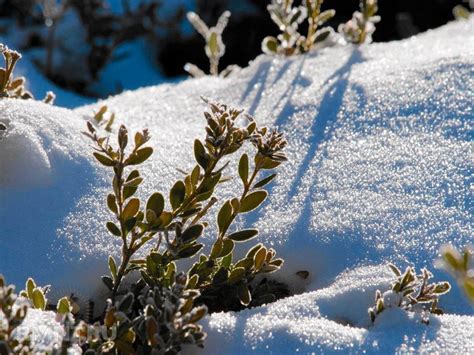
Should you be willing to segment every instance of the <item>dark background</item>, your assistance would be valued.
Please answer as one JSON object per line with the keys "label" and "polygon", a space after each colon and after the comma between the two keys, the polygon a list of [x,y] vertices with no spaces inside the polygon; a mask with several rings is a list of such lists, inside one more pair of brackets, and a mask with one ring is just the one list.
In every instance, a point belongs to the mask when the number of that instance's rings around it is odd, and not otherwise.
{"label": "dark background", "polygon": [[[454,19],[452,10],[456,5],[463,4],[463,0],[379,0],[379,14],[382,18],[381,22],[376,25],[377,29],[373,36],[374,42],[383,42],[403,39],[424,31],[441,26]],[[226,47],[226,53],[221,62],[222,68],[233,63],[244,67],[261,52],[261,42],[265,36],[278,34],[278,30],[275,24],[270,19],[266,6],[271,1],[261,0],[248,0],[257,9],[254,13],[241,16],[233,14],[223,36]],[[190,39],[184,39],[178,43],[173,40],[165,40],[162,45],[163,49],[159,55],[159,60],[166,75],[173,76],[183,74],[182,68],[186,62],[196,63],[201,67],[206,67],[208,62],[202,50],[203,40],[198,35]],[[336,29],[339,24],[345,22],[351,18],[353,12],[359,9],[359,0],[326,0],[323,5],[323,9],[332,8],[336,10],[336,16],[327,24]],[[198,12],[208,24],[214,24],[221,13],[233,3],[244,0],[204,0],[199,2]]]}
{"label": "dark background", "polygon": [[[204,40],[195,31],[185,35],[180,32],[180,25],[186,21],[184,9],[168,18],[160,18],[158,4],[176,0],[146,0],[147,7],[131,12],[127,16],[108,13],[104,6],[106,0],[68,0],[70,4],[69,11],[76,11],[89,34],[90,45],[89,68],[92,79],[83,83],[74,82],[58,75],[49,77],[58,84],[85,95],[95,96],[88,91],[88,87],[103,67],[114,58],[113,52],[115,47],[106,43],[121,43],[141,37],[148,39],[150,53],[164,75],[171,78],[186,75],[182,67],[188,62],[193,63],[202,68],[208,68],[208,60],[203,50]],[[224,31],[223,39],[226,46],[226,53],[220,64],[221,70],[232,63],[244,67],[261,52],[261,42],[265,36],[278,34],[277,26],[272,22],[266,8],[271,0],[196,0],[196,11],[208,25],[214,25],[221,13],[228,9],[233,11],[228,27]],[[453,7],[460,4],[469,5],[462,0],[379,0],[379,13],[381,20],[373,36],[375,43],[403,39],[432,28],[436,28],[454,19],[452,12]],[[0,0],[0,19],[16,19],[17,23],[25,28],[41,27],[44,23],[44,19],[38,9],[37,0]],[[323,5],[323,10],[332,8],[336,10],[336,16],[326,24],[334,28],[350,19],[353,12],[359,9],[359,0],[326,0]],[[27,50],[34,47],[45,47],[47,41],[43,33],[33,33],[20,50]],[[133,8],[139,8],[142,0],[107,0],[128,3]],[[152,2],[155,6],[148,6]]]}

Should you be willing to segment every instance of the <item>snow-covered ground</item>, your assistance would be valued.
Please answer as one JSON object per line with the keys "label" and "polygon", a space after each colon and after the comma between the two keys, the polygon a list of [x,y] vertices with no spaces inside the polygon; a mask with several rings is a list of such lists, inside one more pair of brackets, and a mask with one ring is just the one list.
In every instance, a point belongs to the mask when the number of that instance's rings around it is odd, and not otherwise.
{"label": "snow-covered ground", "polygon": [[[431,267],[441,245],[449,242],[458,247],[474,242],[472,192],[473,150],[474,20],[451,24],[403,41],[357,47],[350,46],[329,48],[291,59],[260,56],[251,65],[229,79],[203,78],[135,90],[73,111],[28,101],[0,100],[0,121],[8,121],[9,131],[0,144],[0,270],[9,281],[21,286],[28,275],[34,277],[38,284],[52,283],[54,295],[73,291],[84,298],[95,295],[99,275],[106,270],[106,256],[119,250],[103,224],[109,216],[104,203],[110,180],[109,172],[94,162],[86,138],[80,134],[88,117],[104,103],[117,113],[117,124],[124,123],[132,130],[149,128],[156,154],[142,167],[146,181],[141,189],[143,198],[155,190],[168,191],[173,180],[181,174],[175,168],[188,169],[192,166],[192,141],[197,136],[204,136],[201,94],[243,108],[255,115],[259,123],[278,127],[287,134],[289,160],[271,186],[270,198],[262,209],[239,221],[243,225],[260,227],[260,240],[275,248],[287,262],[277,277],[288,283],[297,295],[272,304],[238,313],[213,314],[205,321],[209,336],[205,352],[244,353],[254,350],[265,353],[400,352],[425,352],[470,353],[474,347],[474,311],[456,287],[440,301],[448,315],[430,317],[430,325],[421,324],[419,317],[395,309],[383,313],[371,327],[367,313],[376,289],[386,289],[392,279],[385,265],[389,260],[401,266]],[[221,196],[230,196],[235,190],[234,182],[223,185]],[[309,270],[309,279],[301,280],[294,272]],[[209,246],[214,235],[210,230],[203,238]],[[443,271],[436,271],[436,279],[450,279]]]}

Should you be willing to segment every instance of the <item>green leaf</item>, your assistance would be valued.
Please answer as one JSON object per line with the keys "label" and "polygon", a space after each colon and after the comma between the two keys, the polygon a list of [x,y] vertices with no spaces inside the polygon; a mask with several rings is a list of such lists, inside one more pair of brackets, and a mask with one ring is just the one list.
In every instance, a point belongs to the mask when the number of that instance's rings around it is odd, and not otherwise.
{"label": "green leaf", "polygon": [[112,278],[108,276],[102,276],[101,278],[104,284],[111,290],[113,289],[114,285]]}
{"label": "green leaf", "polygon": [[229,272],[224,268],[220,268],[216,273],[213,278],[212,282],[213,284],[217,284],[222,283],[226,281],[229,275]]}
{"label": "green leaf", "polygon": [[178,252],[178,257],[181,258],[188,258],[193,256],[202,249],[203,245],[201,244],[194,244],[187,246]]}
{"label": "green leaf", "polygon": [[133,293],[129,292],[120,302],[118,306],[118,311],[126,313],[128,313],[132,305],[134,300],[134,296]]}
{"label": "green leaf", "polygon": [[203,306],[201,307],[196,307],[192,310],[192,314],[190,319],[189,320],[189,324],[192,324],[197,322],[203,318],[206,314],[207,312],[207,308]]}
{"label": "green leaf", "polygon": [[106,224],[107,229],[114,235],[119,237],[122,236],[121,230],[112,222],[108,221]]}
{"label": "green leaf", "polygon": [[113,194],[109,194],[107,197],[107,205],[110,210],[114,213],[117,214],[118,212],[115,195]]}
{"label": "green leaf", "polygon": [[113,160],[106,156],[96,152],[92,154],[94,155],[94,156],[102,165],[110,167],[116,166],[114,165],[116,164]]}
{"label": "green leaf", "polygon": [[336,12],[334,11],[336,10],[330,9],[322,12],[321,12],[317,19],[320,25],[326,22],[334,16]]}
{"label": "green leaf", "polygon": [[277,174],[275,173],[257,182],[254,186],[254,188],[261,188],[268,184],[270,182],[275,178]]}
{"label": "green leaf", "polygon": [[127,220],[126,219],[125,226],[125,232],[128,234],[135,226],[137,222],[137,218],[135,217],[133,217]]}
{"label": "green leaf", "polygon": [[253,238],[258,234],[258,230],[254,229],[246,229],[248,230],[244,230],[236,232],[235,232],[227,236],[228,239],[238,242],[243,242],[249,240]]}
{"label": "green leaf", "polygon": [[464,281],[464,289],[468,297],[471,301],[474,301],[474,279],[472,278],[466,278]]}
{"label": "green leaf", "polygon": [[244,278],[244,277],[246,273],[246,269],[243,267],[236,267],[238,268],[234,268],[228,277],[228,282],[232,284],[237,282]]}
{"label": "green leaf", "polygon": [[267,36],[269,37],[265,37],[262,43],[262,49],[264,53],[271,54],[276,53],[278,49],[278,42],[276,38],[275,37]]}
{"label": "green leaf", "polygon": [[181,241],[184,243],[188,243],[195,240],[200,237],[203,232],[204,228],[205,227],[201,224],[197,224],[191,226],[184,231],[181,236]]}
{"label": "green leaf", "polygon": [[174,185],[171,190],[170,193],[170,199],[171,205],[173,209],[174,210],[178,209],[183,202],[185,198],[186,188],[184,182],[180,180],[178,180]]}
{"label": "green leaf", "polygon": [[62,297],[58,302],[56,308],[58,314],[65,315],[71,312],[72,310],[72,308],[68,298],[66,297]]}
{"label": "green leaf", "polygon": [[109,270],[110,270],[113,279],[114,281],[117,277],[117,268],[116,263],[113,257],[111,256],[109,256],[108,261]]}
{"label": "green leaf", "polygon": [[[150,210],[154,212],[157,219],[162,214],[164,207],[165,203],[163,195],[161,193],[155,192],[157,193],[152,194],[148,200],[146,206],[146,210]],[[148,216],[147,219],[149,223],[150,221],[148,220]]]}
{"label": "green leaf", "polygon": [[242,305],[247,306],[250,304],[251,300],[251,295],[246,284],[241,284],[243,285],[239,285],[238,290],[238,297]]}
{"label": "green leaf", "polygon": [[138,150],[135,153],[131,154],[125,162],[125,165],[137,165],[142,163],[148,159],[153,153],[153,149],[150,147],[146,147]]}
{"label": "green leaf", "polygon": [[234,243],[232,240],[225,238],[223,238],[223,244],[222,249],[220,252],[219,257],[224,257],[228,255],[233,252],[234,247]]}
{"label": "green leaf", "polygon": [[229,268],[232,263],[233,256],[232,253],[229,253],[228,255],[222,258],[221,262],[221,266],[227,268]]}
{"label": "green leaf", "polygon": [[255,255],[254,260],[254,267],[256,271],[259,271],[263,265],[266,257],[266,250],[265,248],[261,248]]}
{"label": "green leaf", "polygon": [[136,192],[138,187],[134,186],[125,186],[123,189],[123,200],[125,200],[132,196]]}
{"label": "green leaf", "polygon": [[46,299],[44,294],[42,290],[38,288],[35,288],[33,291],[32,303],[35,309],[45,310],[46,306]]}
{"label": "green leaf", "polygon": [[221,252],[223,247],[223,243],[222,239],[217,239],[219,240],[216,240],[212,247],[210,255],[210,259],[215,259],[219,256]]}
{"label": "green leaf", "polygon": [[268,194],[266,191],[262,190],[258,190],[258,191],[253,192],[246,196],[241,203],[240,209],[239,212],[244,213],[251,211],[255,209],[264,201]]}
{"label": "green leaf", "polygon": [[196,139],[194,143],[194,152],[195,158],[198,164],[205,170],[207,167],[209,163],[209,158],[201,141]]}
{"label": "green leaf", "polygon": [[125,207],[122,212],[121,218],[124,220],[128,220],[129,218],[133,217],[138,213],[140,205],[140,201],[138,198],[134,198],[129,201]]}
{"label": "green leaf", "polygon": [[196,186],[199,181],[200,175],[200,169],[199,165],[196,165],[194,169],[192,170],[191,177],[191,183],[194,185],[192,186]]}
{"label": "green leaf", "polygon": [[26,289],[28,298],[31,299],[33,298],[33,292],[36,287],[36,285],[33,279],[32,278],[28,278],[26,284]]}
{"label": "green leaf", "polygon": [[212,56],[217,56],[217,55],[219,52],[218,38],[218,34],[215,32],[211,32],[211,35],[209,36],[208,45]]}
{"label": "green leaf", "polygon": [[232,214],[233,210],[232,208],[231,201],[227,200],[221,208],[219,212],[217,217],[219,232],[222,233],[229,225],[232,219]]}
{"label": "green leaf", "polygon": [[326,28],[316,32],[316,37],[315,35],[314,43],[322,42],[323,41],[329,36],[330,32],[330,30]]}
{"label": "green leaf", "polygon": [[240,177],[243,182],[244,186],[248,185],[247,184],[249,171],[249,162],[248,155],[244,153],[240,159],[238,168],[239,174]]}

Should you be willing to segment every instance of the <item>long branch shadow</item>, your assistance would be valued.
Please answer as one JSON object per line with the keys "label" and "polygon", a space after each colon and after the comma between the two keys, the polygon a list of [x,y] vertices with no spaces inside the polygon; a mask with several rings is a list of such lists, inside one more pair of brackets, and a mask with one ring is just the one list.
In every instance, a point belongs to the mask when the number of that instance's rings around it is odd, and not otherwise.
{"label": "long branch shadow", "polygon": [[[297,193],[303,177],[308,170],[315,155],[326,135],[330,134],[343,102],[344,96],[349,84],[349,78],[352,65],[365,61],[359,49],[355,48],[347,61],[326,80],[322,86],[323,90],[326,87],[325,93],[318,107],[313,104],[296,107],[290,105],[294,90],[290,90],[290,94],[285,105],[276,121],[276,125],[283,125],[285,120],[299,112],[306,112],[313,109],[317,114],[311,125],[311,135],[309,139],[309,146],[288,191],[287,200],[289,201],[293,199]],[[309,190],[304,199],[304,208],[300,215],[299,220],[294,224],[297,226],[309,220],[311,209],[311,203],[310,198],[313,192]],[[254,213],[247,217],[247,223],[253,224],[261,218],[264,210],[262,208],[259,213]],[[365,102],[362,91],[357,93],[363,96],[361,100]],[[297,74],[295,80],[300,80]],[[301,65],[299,74],[303,68]],[[307,228],[306,223],[304,228]]]}
{"label": "long branch shadow", "polygon": [[[329,135],[333,125],[336,121],[339,112],[343,102],[344,96],[348,86],[351,67],[355,64],[363,62],[364,59],[359,49],[355,48],[351,55],[345,64],[326,80],[322,87],[328,86],[321,101],[317,115],[313,121],[311,129],[311,136],[309,140],[309,146],[305,155],[299,167],[295,178],[289,191],[289,199],[293,198],[296,193],[302,177],[307,170],[317,151],[324,139],[326,135]],[[307,109],[309,107],[304,107],[303,110]]]}

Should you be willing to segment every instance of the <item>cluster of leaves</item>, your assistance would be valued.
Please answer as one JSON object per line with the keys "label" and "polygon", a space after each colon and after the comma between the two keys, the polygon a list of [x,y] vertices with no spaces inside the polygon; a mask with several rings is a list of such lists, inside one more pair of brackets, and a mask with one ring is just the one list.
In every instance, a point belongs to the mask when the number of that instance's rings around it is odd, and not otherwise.
{"label": "cluster of leaves", "polygon": [[2,275],[0,275],[0,354],[8,354],[15,353],[24,354],[31,353],[30,342],[28,338],[20,341],[13,336],[13,331],[22,324],[26,316],[29,306],[28,302],[21,300],[15,292],[15,287],[12,285],[7,285]]}
{"label": "cluster of leaves", "polygon": [[[16,51],[10,49],[6,46],[0,43],[0,54],[3,56],[5,64],[5,68],[0,68],[0,99],[4,98],[25,99],[34,99],[33,95],[25,88],[26,79],[23,77],[14,77],[13,72],[17,63],[21,58],[21,54]],[[46,96],[42,101],[50,105],[54,102],[55,96],[52,92],[47,92]],[[7,130],[7,123],[0,121],[0,138],[1,140]]]}
{"label": "cluster of leaves", "polygon": [[[404,273],[393,264],[388,265],[396,277],[396,281],[392,283],[391,289],[382,294],[379,290],[376,291],[374,307],[369,308],[368,313],[373,323],[377,316],[387,308],[394,307],[399,307],[405,310],[410,311],[422,310],[435,314],[443,314],[442,310],[438,306],[440,296],[449,292],[451,287],[449,282],[429,283],[429,279],[433,277],[432,273],[425,268],[421,270],[421,274],[417,275],[413,267],[407,267]],[[428,323],[429,319],[424,319],[424,323]]]}
{"label": "cluster of leaves", "polygon": [[[199,15],[194,12],[187,13],[187,18],[196,30],[205,39],[205,51],[210,63],[210,74],[216,76],[226,77],[237,67],[234,65],[229,66],[221,72],[219,74],[219,62],[225,53],[225,46],[222,39],[222,34],[227,25],[231,14],[229,11],[225,11],[219,18],[215,26],[209,28],[199,16]],[[201,77],[206,75],[205,72],[200,69],[195,65],[190,63],[187,63],[184,68],[188,73],[194,77]]]}
{"label": "cluster of leaves", "polygon": [[437,266],[441,267],[453,275],[456,279],[470,301],[474,303],[474,271],[473,252],[472,248],[466,247],[461,253],[453,247],[449,245],[440,248],[441,258],[437,261]]}
{"label": "cluster of leaves", "polygon": [[[135,134],[132,149],[126,150],[129,144],[128,131],[123,125],[119,128],[117,138],[118,146],[113,148],[106,137],[100,137],[95,127],[88,122],[88,132],[84,132],[95,144],[94,156],[102,165],[114,169],[113,192],[107,196],[107,206],[114,215],[116,221],[109,221],[106,225],[111,234],[121,239],[121,258],[119,263],[110,255],[109,260],[110,275],[103,277],[104,284],[110,289],[112,303],[129,299],[128,303],[134,305],[132,315],[118,319],[133,328],[134,336],[126,335],[135,350],[147,346],[156,349],[177,349],[184,344],[202,345],[205,335],[196,323],[206,312],[206,307],[196,306],[201,303],[213,311],[235,309],[270,302],[286,294],[280,285],[268,282],[252,283],[257,275],[274,272],[282,266],[284,260],[275,258],[275,251],[260,244],[253,246],[242,260],[233,260],[234,243],[241,243],[256,237],[259,230],[249,229],[231,231],[232,224],[238,216],[256,209],[266,198],[268,193],[262,188],[275,178],[276,173],[260,176],[263,172],[277,167],[286,160],[283,150],[287,144],[282,135],[265,127],[259,128],[252,117],[247,116],[247,124],[243,126],[238,125],[243,111],[204,99],[210,109],[204,113],[207,124],[205,141],[196,139],[194,143],[195,166],[171,187],[167,205],[164,195],[158,192],[153,193],[144,204],[134,195],[143,181],[138,168],[126,173],[127,168],[143,164],[152,154],[154,149],[145,146],[150,138],[146,130]],[[222,163],[224,158],[238,151],[248,140],[254,147],[253,165],[247,154],[241,154],[238,166],[239,177],[242,182],[242,193],[237,197],[225,201],[218,212],[217,221],[217,235],[209,255],[201,254],[198,260],[185,275],[177,272],[176,260],[194,257],[204,246],[198,241],[210,223],[204,220],[208,212],[218,202],[214,196],[217,186],[227,180],[222,175],[230,162]],[[137,269],[142,277],[132,287],[123,285],[124,276]],[[152,241],[153,245],[144,258],[137,257],[139,250]],[[110,341],[96,339],[95,348],[111,346]],[[170,319],[175,319],[174,323],[177,328],[170,334],[163,334],[163,329],[170,329]],[[126,327],[121,323],[114,326],[121,329]],[[112,346],[125,346],[122,341]],[[167,310],[172,315],[162,315]],[[178,314],[181,320],[176,322]]]}
{"label": "cluster of leaves", "polygon": [[[294,0],[272,0],[272,3],[267,7],[272,19],[279,28],[282,33],[277,37],[267,36],[262,43],[262,49],[264,53],[271,54],[278,54],[288,56],[305,53],[311,50],[316,44],[325,40],[331,32],[330,27],[318,28],[335,15],[335,10],[320,11],[324,0],[302,0],[302,5],[293,7]],[[303,35],[298,32],[300,25],[306,19],[308,23],[307,35]]]}
{"label": "cluster of leaves", "polygon": [[[5,67],[0,69],[0,98],[32,99],[34,99],[33,95],[28,91],[26,90],[25,85],[26,79],[23,77],[19,77],[15,78],[12,74],[17,63],[21,58],[21,54],[16,51],[12,50],[0,43],[0,54],[4,57]],[[55,97],[52,92],[48,92],[44,100],[45,103],[52,104],[54,101]]]}
{"label": "cluster of leaves", "polygon": [[468,8],[462,5],[456,5],[452,10],[453,15],[456,20],[466,20],[470,18],[471,13],[474,8],[474,2],[469,0],[468,4]]}
{"label": "cluster of leaves", "polygon": [[378,8],[377,0],[360,0],[360,11],[354,12],[352,19],[347,22],[347,23],[339,25],[338,32],[342,34],[346,41],[350,43],[360,44],[368,42],[371,42],[371,38],[372,34],[375,30],[375,23],[380,22],[380,17],[376,15]]}

